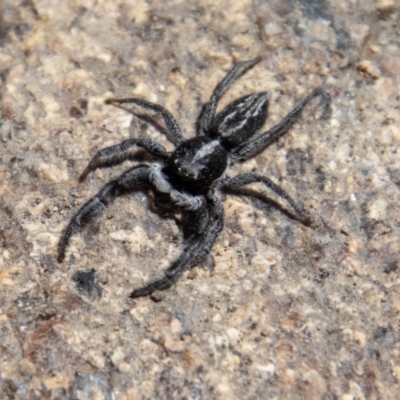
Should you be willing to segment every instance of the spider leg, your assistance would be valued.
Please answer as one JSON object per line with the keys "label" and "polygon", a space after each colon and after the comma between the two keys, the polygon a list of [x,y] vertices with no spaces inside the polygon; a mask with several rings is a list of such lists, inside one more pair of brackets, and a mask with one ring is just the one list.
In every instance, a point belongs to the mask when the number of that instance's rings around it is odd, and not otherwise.
{"label": "spider leg", "polygon": [[142,99],[138,98],[128,98],[124,99],[110,99],[105,102],[108,104],[125,104],[129,103],[138,105],[146,109],[150,110],[154,112],[159,112],[162,116],[169,132],[171,136],[171,140],[175,145],[179,145],[184,139],[183,138],[181,129],[178,123],[171,113],[160,105],[152,103]]}
{"label": "spider leg", "polygon": [[322,86],[313,91],[296,105],[283,119],[266,132],[248,140],[232,151],[231,156],[232,161],[237,162],[243,162],[255,156],[281,137],[290,129],[300,116],[301,112],[310,100],[321,94],[322,98],[324,112],[327,112],[327,103],[330,99]]}
{"label": "spider leg", "polygon": [[132,147],[136,146],[144,149],[156,158],[165,160],[168,159],[169,155],[165,148],[160,144],[150,139],[128,139],[117,145],[105,148],[97,152],[83,172],[79,178],[82,182],[88,175],[91,172],[98,168],[106,168],[114,166],[128,160],[134,160],[134,154],[132,150]]}
{"label": "spider leg", "polygon": [[185,242],[183,250],[179,256],[167,270],[162,278],[153,282],[146,286],[135,290],[131,293],[130,298],[136,298],[150,295],[156,291],[165,290],[169,288],[177,281],[184,271],[196,265],[211,249],[215,241],[219,235],[223,227],[223,208],[221,203],[216,196],[209,194],[207,197],[207,206],[201,209],[191,213],[186,223],[189,228],[185,231],[189,236]]}
{"label": "spider leg", "polygon": [[197,265],[210,251],[221,232],[223,228],[224,216],[222,204],[218,198],[214,197],[215,202],[213,206],[213,210],[209,210],[210,214],[207,226],[204,232],[196,239],[194,239],[200,243],[198,250],[187,267],[187,268],[191,268]]}
{"label": "spider leg", "polygon": [[65,256],[65,251],[71,236],[81,231],[84,226],[90,221],[102,214],[107,206],[118,196],[126,191],[143,187],[149,184],[149,169],[147,166],[139,165],[127,171],[119,178],[104,185],[96,195],[82,206],[75,214],[70,221],[60,240],[58,248],[58,261],[62,262]]}
{"label": "spider leg", "polygon": [[204,236],[203,246],[197,257],[193,266],[202,260],[210,251],[221,232],[223,228],[224,220],[224,211],[222,203],[213,193],[209,192],[207,195],[207,203],[209,210],[210,219],[209,220],[210,223],[208,227]]}
{"label": "spider leg", "polygon": [[303,209],[299,207],[287,192],[272,181],[266,177],[257,174],[251,173],[247,173],[238,175],[230,179],[223,181],[221,188],[224,192],[234,191],[241,188],[246,185],[253,183],[262,183],[265,185],[280,197],[286,200],[289,204],[295,211],[298,216],[304,223],[309,224],[311,223],[311,219]]}
{"label": "spider leg", "polygon": [[211,96],[209,101],[205,104],[201,113],[199,117],[198,124],[198,135],[206,135],[210,127],[215,116],[217,106],[219,101],[222,96],[227,90],[231,84],[249,69],[261,60],[258,56],[257,58],[244,62],[240,62],[236,64],[232,68],[223,79],[215,88]]}

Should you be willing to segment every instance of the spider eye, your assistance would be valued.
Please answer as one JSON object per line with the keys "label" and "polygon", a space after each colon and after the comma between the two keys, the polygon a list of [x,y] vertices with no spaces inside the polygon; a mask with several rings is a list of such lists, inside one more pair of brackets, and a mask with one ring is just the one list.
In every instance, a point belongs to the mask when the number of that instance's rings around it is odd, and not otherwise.
{"label": "spider eye", "polygon": [[208,170],[207,166],[203,165],[199,166],[198,167],[198,173],[202,175],[206,175],[208,173],[209,169]]}

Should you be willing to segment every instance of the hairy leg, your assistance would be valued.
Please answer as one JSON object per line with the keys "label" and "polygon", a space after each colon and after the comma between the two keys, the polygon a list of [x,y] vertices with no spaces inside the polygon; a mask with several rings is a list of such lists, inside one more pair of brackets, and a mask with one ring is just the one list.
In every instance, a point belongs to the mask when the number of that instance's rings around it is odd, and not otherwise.
{"label": "hairy leg", "polygon": [[252,173],[238,175],[231,179],[228,179],[223,182],[221,189],[227,192],[231,190],[239,189],[246,185],[253,183],[262,183],[265,185],[280,197],[286,200],[295,211],[297,215],[304,223],[309,224],[311,222],[310,218],[307,214],[302,208],[298,206],[288,193],[269,179],[260,175]]}
{"label": "hairy leg", "polygon": [[211,192],[206,195],[207,201],[207,205],[209,212],[209,226],[205,233],[204,237],[203,246],[197,257],[193,266],[198,262],[202,260],[210,251],[216,240],[220,234],[223,228],[224,220],[224,211],[223,206],[220,200]]}
{"label": "hairy leg", "polygon": [[206,135],[215,116],[217,106],[219,101],[222,96],[227,90],[231,84],[250,68],[260,61],[260,58],[256,58],[245,62],[236,63],[233,67],[216,87],[213,92],[208,103],[205,104],[199,118],[198,123],[198,134],[202,135]]}
{"label": "hairy leg", "polygon": [[71,219],[60,240],[58,248],[58,261],[62,262],[65,256],[65,251],[71,236],[81,231],[88,222],[101,215],[109,204],[118,196],[124,192],[146,186],[149,184],[148,174],[148,167],[144,166],[138,166],[129,170],[116,180],[110,182],[102,187],[99,192],[79,209]]}
{"label": "hairy leg", "polygon": [[189,237],[184,243],[184,247],[181,253],[178,257],[167,270],[162,278],[153,282],[146,286],[135,290],[131,293],[130,298],[136,298],[150,295],[156,291],[165,290],[169,288],[177,281],[184,271],[196,265],[211,249],[215,241],[221,232],[223,225],[223,207],[219,200],[212,194],[207,197],[207,209],[197,210],[192,214],[193,220],[186,223],[193,223],[192,227],[186,232],[190,232]]}
{"label": "hairy leg", "polygon": [[289,130],[298,119],[302,111],[309,101],[318,95],[322,95],[323,109],[326,114],[330,99],[329,96],[321,86],[312,92],[302,100],[280,121],[274,126],[266,132],[262,134],[250,139],[242,144],[232,151],[231,157],[234,162],[243,162],[255,156],[281,137]]}
{"label": "hairy leg", "polygon": [[135,104],[153,112],[159,112],[163,118],[169,133],[170,133],[172,141],[175,145],[179,145],[183,140],[182,132],[180,127],[176,120],[170,112],[161,106],[147,101],[139,98],[127,98],[125,99],[110,99],[105,102],[108,104]]}
{"label": "hairy leg", "polygon": [[128,139],[117,145],[105,148],[97,152],[83,172],[78,180],[82,181],[87,177],[89,173],[99,168],[108,168],[122,163],[125,161],[133,159],[134,155],[131,148],[135,146],[145,149],[150,154],[159,159],[166,160],[170,156],[162,145],[150,139]]}

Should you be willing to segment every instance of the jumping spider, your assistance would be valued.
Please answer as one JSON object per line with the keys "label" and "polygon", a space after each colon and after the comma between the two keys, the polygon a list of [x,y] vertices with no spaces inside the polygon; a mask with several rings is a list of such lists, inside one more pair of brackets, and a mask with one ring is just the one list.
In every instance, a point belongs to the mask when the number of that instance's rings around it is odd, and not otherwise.
{"label": "jumping spider", "polygon": [[111,167],[136,158],[132,148],[137,147],[144,149],[155,160],[151,165],[143,164],[135,165],[116,179],[103,186],[99,192],[75,213],[63,234],[58,247],[58,261],[62,263],[70,237],[81,230],[89,221],[100,215],[113,200],[124,193],[151,188],[156,197],[167,199],[171,207],[182,214],[183,249],[179,256],[167,270],[162,278],[132,292],[130,298],[136,298],[149,295],[156,291],[168,289],[175,283],[185,270],[192,268],[208,254],[223,228],[224,213],[222,203],[215,194],[216,190],[231,194],[247,185],[258,182],[262,183],[289,203],[300,219],[306,223],[311,222],[303,209],[297,205],[287,192],[267,178],[255,173],[246,173],[230,178],[225,175],[226,169],[232,164],[246,161],[261,152],[286,133],[298,118],[305,105],[317,95],[327,98],[326,94],[321,87],[314,90],[294,107],[283,119],[265,133],[254,136],[263,126],[267,117],[267,108],[270,95],[266,92],[253,93],[235,100],[216,115],[217,105],[221,97],[233,82],[258,62],[259,58],[249,61],[237,63],[215,88],[209,101],[204,105],[197,122],[197,137],[185,140],[182,135],[181,129],[173,116],[161,106],[139,98],[111,99],[106,103],[118,105],[130,103],[161,114],[176,150],[170,153],[160,144],[150,139],[128,139],[115,146],[108,147],[97,152],[79,178],[83,181],[89,173],[99,168]]}

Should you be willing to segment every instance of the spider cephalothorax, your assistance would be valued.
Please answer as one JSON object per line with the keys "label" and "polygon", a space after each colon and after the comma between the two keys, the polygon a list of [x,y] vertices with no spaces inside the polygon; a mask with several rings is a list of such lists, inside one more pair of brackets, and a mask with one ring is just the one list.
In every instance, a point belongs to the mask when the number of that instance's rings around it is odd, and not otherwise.
{"label": "spider cephalothorax", "polygon": [[198,137],[188,140],[179,145],[177,149],[171,155],[169,164],[175,175],[186,182],[190,185],[207,188],[223,174],[227,168],[228,158],[228,153],[217,139],[211,140],[205,137]]}
{"label": "spider cephalothorax", "polygon": [[98,151],[82,174],[80,180],[84,179],[89,173],[98,168],[110,167],[135,158],[131,148],[138,147],[147,151],[155,161],[151,164],[140,164],[129,169],[118,178],[106,184],[96,195],[80,208],[72,218],[59,243],[58,258],[60,262],[64,259],[66,247],[71,236],[82,229],[87,222],[96,217],[118,196],[124,193],[144,189],[152,189],[155,197],[159,196],[182,214],[183,246],[182,252],[165,273],[164,277],[132,292],[131,299],[148,295],[155,291],[167,289],[188,269],[193,267],[203,259],[211,249],[223,227],[223,208],[221,202],[215,194],[216,190],[231,194],[247,184],[261,182],[289,203],[301,220],[308,222],[306,214],[285,191],[267,178],[255,173],[240,174],[230,179],[224,175],[229,164],[246,161],[262,151],[286,133],[298,118],[303,108],[313,97],[326,93],[320,88],[316,89],[296,105],[294,109],[278,123],[266,132],[256,135],[266,121],[269,93],[261,92],[248,95],[234,101],[216,115],[216,110],[219,100],[233,81],[258,62],[259,58],[245,62],[237,63],[227,74],[214,90],[209,102],[205,104],[197,122],[197,134],[195,138],[184,140],[179,125],[171,114],[161,106],[136,98],[108,100],[112,104],[134,104],[162,115],[172,142],[177,146],[174,152],[168,153],[162,145],[150,139],[129,139],[116,145]]}

